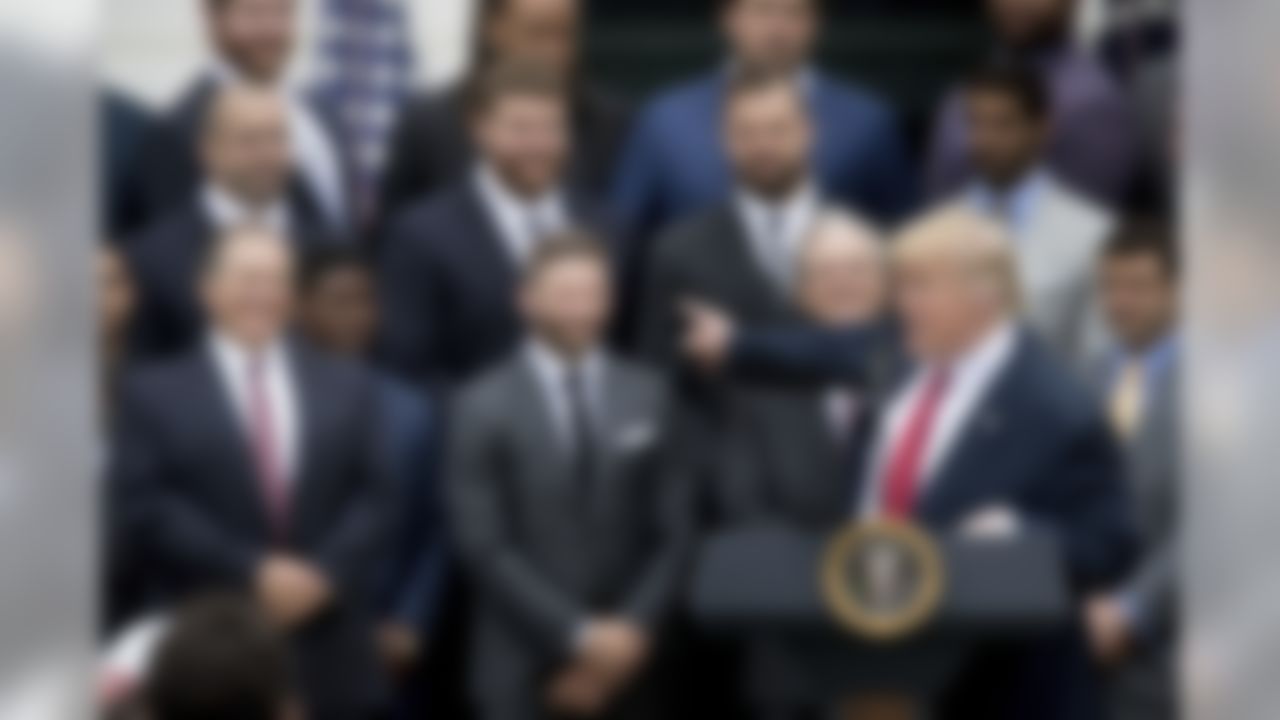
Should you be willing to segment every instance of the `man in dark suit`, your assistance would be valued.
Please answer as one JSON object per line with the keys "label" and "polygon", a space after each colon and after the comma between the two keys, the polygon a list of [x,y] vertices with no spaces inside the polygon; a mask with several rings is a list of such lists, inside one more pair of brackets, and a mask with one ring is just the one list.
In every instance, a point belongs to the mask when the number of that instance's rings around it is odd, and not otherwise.
{"label": "man in dark suit", "polygon": [[591,718],[667,717],[653,675],[663,664],[648,661],[661,646],[665,614],[675,596],[689,542],[684,464],[668,439],[670,396],[661,377],[610,354],[601,346],[610,311],[611,280],[606,253],[589,238],[570,234],[542,245],[525,271],[519,302],[530,333],[526,344],[503,363],[468,386],[457,401],[450,451],[450,504],[463,562],[477,594],[471,685],[483,717],[497,719],[576,717]]}
{"label": "man in dark suit", "polygon": [[[417,701],[418,686],[431,679],[418,674],[431,647],[448,563],[443,540],[443,520],[437,493],[439,420],[421,389],[386,373],[378,373],[378,391],[381,402],[383,438],[395,497],[390,546],[378,590],[378,606],[381,616],[377,642],[384,662],[405,688],[404,710],[409,714]],[[305,265],[300,289],[299,326],[308,341],[327,351],[360,362],[368,361],[381,314],[372,269],[362,252],[350,247],[339,247],[313,255]]]}
{"label": "man in dark suit", "polygon": [[898,219],[911,209],[915,196],[914,173],[899,136],[896,118],[885,104],[869,92],[836,79],[811,65],[821,19],[820,0],[724,0],[721,4],[721,25],[730,56],[714,70],[664,93],[651,102],[635,124],[614,191],[614,206],[627,239],[642,244],[637,255],[645,258],[648,235],[689,214],[721,201],[734,185],[733,159],[726,155],[721,133],[726,90],[736,73],[779,73],[791,77],[800,89],[805,110],[811,119],[815,141],[810,148],[815,183],[823,192],[879,220]]}
{"label": "man in dark suit", "polygon": [[193,291],[199,260],[214,237],[238,225],[257,224],[274,230],[284,241],[302,250],[333,242],[316,217],[288,193],[290,158],[288,125],[285,106],[275,93],[246,86],[235,86],[221,89],[211,105],[200,143],[205,178],[181,206],[169,212],[127,243],[127,254],[135,272],[140,294],[138,316],[134,327],[135,351],[145,355],[159,355],[185,349],[201,331],[201,310]]}
{"label": "man in dark suit", "polygon": [[[1026,527],[1047,527],[1061,542],[1064,571],[1080,596],[1108,587],[1124,574],[1134,545],[1120,455],[1098,409],[1032,335],[1016,326],[1017,280],[1012,252],[1001,228],[969,210],[947,207],[908,229],[894,243],[896,301],[908,362],[875,404],[874,421],[855,453],[856,482],[846,506],[863,516],[911,517],[936,531],[1012,540]],[[972,665],[942,702],[941,718],[1093,718],[1102,713],[1097,681],[1090,673],[1082,630],[1073,622],[1049,640],[991,651]],[[871,359],[866,328],[851,325],[843,331],[799,329],[771,332],[765,342],[742,331],[756,365],[768,360],[791,372],[813,372],[815,378],[857,376]]]}
{"label": "man in dark suit", "polygon": [[416,203],[394,221],[382,252],[382,287],[386,295],[386,316],[380,355],[390,367],[411,380],[446,384],[465,379],[506,354],[515,344],[521,332],[512,301],[524,263],[546,235],[577,225],[599,226],[594,213],[565,184],[563,175],[570,147],[569,101],[564,85],[552,75],[536,68],[503,66],[488,72],[477,87],[471,112],[471,132],[480,156],[472,170],[433,198]]}
{"label": "man in dark suit", "polygon": [[410,102],[402,114],[394,138],[383,193],[384,212],[394,214],[419,199],[454,183],[472,170],[476,153],[470,132],[468,95],[472,81],[497,64],[530,64],[557,75],[568,87],[574,150],[567,181],[575,191],[601,200],[614,175],[616,159],[626,135],[628,114],[624,103],[587,79],[579,65],[578,51],[582,9],[580,0],[484,0],[478,3],[472,77],[439,92],[424,93]]}
{"label": "man in dark suit", "polygon": [[1148,720],[1177,717],[1174,661],[1176,601],[1176,550],[1179,474],[1179,341],[1177,336],[1178,260],[1168,229],[1155,221],[1133,221],[1121,228],[1106,247],[1099,264],[1101,301],[1115,347],[1096,361],[1088,379],[1109,408],[1112,425],[1125,450],[1126,475],[1135,497],[1143,553],[1136,569],[1115,586],[1095,595],[1088,603],[1086,618],[1095,658],[1109,670],[1112,689],[1112,716],[1120,720]]}
{"label": "man in dark suit", "polygon": [[109,480],[126,528],[144,550],[155,584],[177,599],[219,588],[252,594],[291,641],[310,718],[368,719],[385,704],[385,691],[374,655],[370,571],[382,555],[386,485],[381,464],[376,388],[368,374],[356,366],[309,351],[285,339],[294,284],[292,255],[285,243],[261,229],[228,232],[211,248],[200,277],[201,294],[210,322],[209,334],[184,355],[137,372],[123,388]]}
{"label": "man in dark suit", "polygon": [[723,308],[745,324],[780,324],[796,318],[791,299],[796,254],[824,200],[812,174],[811,156],[815,133],[799,86],[786,75],[764,74],[737,77],[729,88],[723,108],[725,140],[734,174],[733,188],[717,199],[715,206],[670,228],[659,241],[648,276],[640,310],[639,345],[646,356],[668,365],[677,361],[682,303],[692,296]]}
{"label": "man in dark suit", "polygon": [[339,121],[315,99],[303,91],[288,86],[287,71],[296,40],[297,0],[201,0],[215,59],[180,98],[147,144],[148,211],[153,218],[184,202],[201,181],[200,147],[206,118],[219,90],[239,85],[251,85],[274,90],[286,104],[291,143],[294,190],[331,232],[344,234],[351,225],[349,161],[338,138]]}
{"label": "man in dark suit", "polygon": [[153,132],[154,120],[142,106],[130,97],[114,89],[106,89],[100,94],[98,119],[99,129],[101,206],[99,231],[102,236],[117,240],[144,225],[146,219],[144,153],[146,142]]}

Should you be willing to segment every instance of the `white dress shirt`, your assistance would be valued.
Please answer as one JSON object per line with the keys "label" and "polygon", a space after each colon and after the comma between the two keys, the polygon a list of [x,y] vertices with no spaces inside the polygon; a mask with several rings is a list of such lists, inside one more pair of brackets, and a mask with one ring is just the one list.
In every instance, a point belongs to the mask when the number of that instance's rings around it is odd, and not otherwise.
{"label": "white dress shirt", "polygon": [[476,170],[475,180],[482,202],[495,225],[496,229],[510,256],[518,266],[524,264],[532,254],[536,244],[543,238],[536,236],[537,231],[545,234],[563,231],[569,226],[569,216],[563,196],[558,188],[550,190],[535,198],[522,197],[509,188],[493,169],[486,165],[482,165]]}
{"label": "white dress shirt", "polygon": [[237,227],[254,225],[263,227],[278,234],[283,238],[288,238],[291,226],[288,208],[284,200],[280,199],[263,208],[253,208],[214,183],[206,183],[201,192],[201,202],[206,216],[220,233]]}
{"label": "white dress shirt", "polygon": [[[300,409],[295,378],[284,342],[275,342],[263,350],[266,392],[277,450],[280,455],[277,459],[285,481],[292,483],[297,469],[300,447]],[[246,438],[252,438],[249,390],[251,352],[223,334],[214,333],[210,341],[213,356],[218,373],[230,399],[240,427]]]}
{"label": "white dress shirt", "polygon": [[[346,227],[350,217],[340,152],[325,124],[309,101],[300,90],[286,87],[282,81],[276,88],[287,103],[290,147],[293,163],[311,194],[317,201],[327,220],[335,227]],[[222,60],[215,60],[212,76],[220,83],[244,83],[242,74],[230,64]]]}
{"label": "white dress shirt", "polygon": [[[950,363],[948,387],[935,416],[925,451],[924,463],[918,482],[917,494],[922,497],[939,470],[950,455],[966,429],[980,419],[975,416],[992,385],[1011,359],[1017,343],[1017,330],[1012,321],[1005,321],[989,331],[977,344]],[[905,430],[910,415],[917,405],[928,382],[938,368],[934,364],[917,368],[910,380],[891,400],[885,418],[878,431],[859,508],[863,516],[879,512],[883,494],[881,486],[890,456]]]}
{"label": "white dress shirt", "polygon": [[[567,396],[568,378],[571,368],[564,357],[541,341],[534,339],[526,345],[526,354],[551,415],[555,431],[567,450],[572,450],[575,437],[571,414],[571,399]],[[588,419],[590,427],[598,429],[604,405],[604,353],[594,349],[580,359],[580,369],[584,374],[587,411],[592,417]]]}
{"label": "white dress shirt", "polygon": [[795,279],[796,265],[802,244],[820,210],[820,197],[815,185],[808,181],[781,201],[769,201],[742,188],[736,193],[738,211],[745,228],[756,261],[778,288],[789,294]]}

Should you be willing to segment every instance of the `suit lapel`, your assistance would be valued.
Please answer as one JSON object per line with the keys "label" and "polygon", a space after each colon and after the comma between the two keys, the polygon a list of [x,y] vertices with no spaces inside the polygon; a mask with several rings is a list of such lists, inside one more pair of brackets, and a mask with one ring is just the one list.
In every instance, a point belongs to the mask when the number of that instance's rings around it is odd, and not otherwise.
{"label": "suit lapel", "polygon": [[315,368],[308,360],[305,352],[294,343],[290,343],[288,350],[288,362],[292,372],[297,416],[297,447],[290,480],[291,494],[289,516],[292,530],[296,531],[309,515],[308,510],[317,491],[312,480],[317,475],[312,471],[321,466],[320,450],[324,447],[320,429],[324,427],[324,420],[330,414],[329,402],[332,395],[325,391],[322,380],[316,376]]}
{"label": "suit lapel", "polygon": [[513,419],[521,429],[521,433],[530,440],[529,449],[537,456],[538,466],[547,468],[549,476],[568,482],[570,464],[565,441],[560,432],[560,424],[531,364],[523,353],[518,353],[512,364],[510,371]]}
{"label": "suit lapel", "polygon": [[468,217],[475,234],[469,244],[477,254],[484,256],[476,259],[475,268],[501,268],[500,283],[503,287],[510,287],[514,285],[519,274],[519,268],[508,247],[503,241],[495,221],[469,177],[465,182],[460,197],[464,214]]}

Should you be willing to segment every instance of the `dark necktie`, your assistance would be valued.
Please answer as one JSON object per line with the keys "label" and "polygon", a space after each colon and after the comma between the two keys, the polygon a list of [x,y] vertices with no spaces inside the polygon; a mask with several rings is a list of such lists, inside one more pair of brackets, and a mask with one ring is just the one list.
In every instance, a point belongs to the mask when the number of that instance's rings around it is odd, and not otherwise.
{"label": "dark necktie", "polygon": [[579,497],[585,504],[592,496],[595,465],[593,420],[584,371],[579,365],[568,369],[564,375],[565,389],[565,396],[567,400],[569,441],[571,445],[573,482]]}

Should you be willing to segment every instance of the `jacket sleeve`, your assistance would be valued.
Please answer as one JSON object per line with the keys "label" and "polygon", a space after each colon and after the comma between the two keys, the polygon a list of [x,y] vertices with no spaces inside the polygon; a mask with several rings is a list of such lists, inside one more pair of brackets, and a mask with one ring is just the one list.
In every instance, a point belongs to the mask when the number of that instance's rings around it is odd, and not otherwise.
{"label": "jacket sleeve", "polygon": [[463,395],[455,410],[448,450],[448,496],[453,528],[464,568],[476,584],[550,657],[562,657],[571,650],[576,630],[588,615],[587,610],[542,575],[511,540],[499,486],[502,469],[502,450],[494,415],[489,414],[476,394]]}
{"label": "jacket sleeve", "polygon": [[742,328],[734,337],[730,350],[729,370],[737,377],[758,382],[783,383],[817,383],[864,378],[868,374],[882,331],[869,325],[834,330],[812,327]]}
{"label": "jacket sleeve", "polygon": [[1122,459],[1109,430],[1100,418],[1083,423],[1063,447],[1042,484],[1045,491],[1036,504],[1037,518],[1047,520],[1062,544],[1068,569],[1075,585],[1087,591],[1112,586],[1129,570],[1136,548],[1136,533],[1128,494],[1122,479]]}

